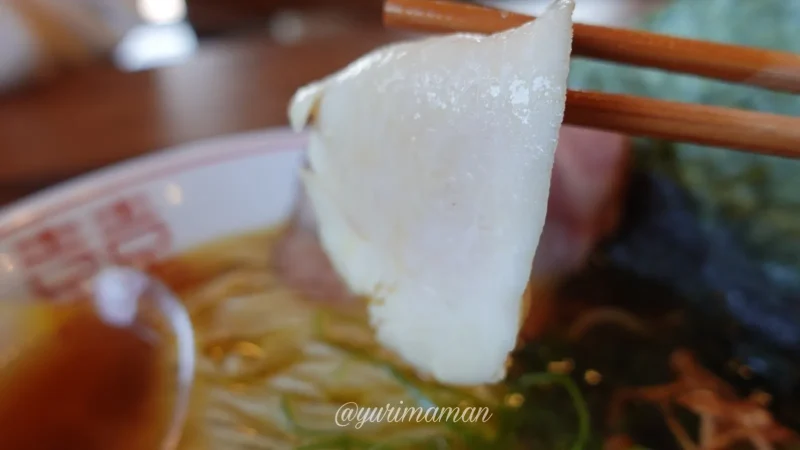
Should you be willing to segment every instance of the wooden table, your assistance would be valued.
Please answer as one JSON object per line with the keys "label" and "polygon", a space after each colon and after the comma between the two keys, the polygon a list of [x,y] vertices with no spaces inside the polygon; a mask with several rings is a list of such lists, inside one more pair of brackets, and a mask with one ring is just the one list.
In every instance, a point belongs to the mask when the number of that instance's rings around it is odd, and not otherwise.
{"label": "wooden table", "polygon": [[106,64],[85,68],[66,75],[45,86],[0,98],[0,205],[63,180],[107,165],[177,144],[218,135],[287,124],[286,109],[291,96],[299,86],[332,72],[367,51],[397,37],[378,28],[356,30],[288,46],[272,42],[260,35],[204,44],[193,58],[184,64],[145,72],[123,73]]}

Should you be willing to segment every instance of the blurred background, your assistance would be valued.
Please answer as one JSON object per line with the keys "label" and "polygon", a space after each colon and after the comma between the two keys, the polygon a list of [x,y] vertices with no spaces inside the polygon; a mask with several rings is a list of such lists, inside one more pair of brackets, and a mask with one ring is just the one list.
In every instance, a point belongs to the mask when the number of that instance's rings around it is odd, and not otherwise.
{"label": "blurred background", "polygon": [[[337,70],[370,49],[409,35],[381,27],[382,0],[59,0],[0,0],[0,205],[69,178],[126,159],[185,142],[226,134],[285,125],[286,104],[297,87]],[[625,23],[628,17],[659,5],[659,0],[582,0],[576,13],[576,21],[600,23]],[[547,0],[510,1],[485,0],[487,4],[535,14]]]}

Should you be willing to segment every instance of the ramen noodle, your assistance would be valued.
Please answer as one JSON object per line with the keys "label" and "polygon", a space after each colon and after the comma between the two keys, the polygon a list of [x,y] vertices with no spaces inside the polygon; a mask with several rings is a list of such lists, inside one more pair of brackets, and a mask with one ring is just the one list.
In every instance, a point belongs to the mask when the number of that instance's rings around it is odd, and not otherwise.
{"label": "ramen noodle", "polygon": [[[433,444],[443,445],[464,438],[451,423],[420,423],[415,420],[399,421],[372,421],[359,428],[336,423],[337,409],[351,402],[363,407],[408,406],[492,406],[501,400],[501,388],[454,389],[417,378],[412,370],[377,343],[368,322],[364,301],[357,301],[346,306],[310,301],[284,285],[275,273],[272,252],[264,252],[277,244],[279,233],[271,231],[239,237],[212,245],[186,255],[162,268],[197,275],[202,281],[175,287],[186,302],[194,323],[200,351],[198,382],[209,391],[204,397],[206,430],[210,448],[298,448],[316,443],[322,448],[343,447],[347,441],[381,443],[390,448],[414,448],[413,442],[419,442],[420,448]],[[493,432],[492,422],[466,425],[488,435]]]}

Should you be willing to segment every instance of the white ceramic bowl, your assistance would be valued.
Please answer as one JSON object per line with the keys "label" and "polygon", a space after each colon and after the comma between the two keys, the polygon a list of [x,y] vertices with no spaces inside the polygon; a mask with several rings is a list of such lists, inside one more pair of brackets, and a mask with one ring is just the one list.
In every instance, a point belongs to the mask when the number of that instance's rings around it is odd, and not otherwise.
{"label": "white ceramic bowl", "polygon": [[113,166],[55,187],[0,210],[0,299],[44,298],[61,299],[70,297],[102,267],[114,264],[137,265],[170,256],[211,240],[276,224],[288,217],[292,208],[305,137],[284,129],[277,129],[218,138],[182,146]]}

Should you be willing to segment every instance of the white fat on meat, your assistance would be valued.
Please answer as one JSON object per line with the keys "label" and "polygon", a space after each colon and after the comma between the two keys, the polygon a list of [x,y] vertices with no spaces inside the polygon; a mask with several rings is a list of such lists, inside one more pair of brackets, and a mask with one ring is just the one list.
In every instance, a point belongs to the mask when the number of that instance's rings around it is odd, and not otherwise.
{"label": "white fat on meat", "polygon": [[556,0],[537,20],[508,31],[489,36],[457,34],[392,45],[373,51],[334,75],[298,90],[288,110],[294,129],[309,128],[308,166],[301,175],[318,220],[320,240],[334,267],[354,293],[370,297],[369,316],[381,343],[401,356],[423,374],[453,385],[472,385],[502,380],[525,312],[522,299],[545,218],[555,151],[564,111],[572,38],[573,0]]}

